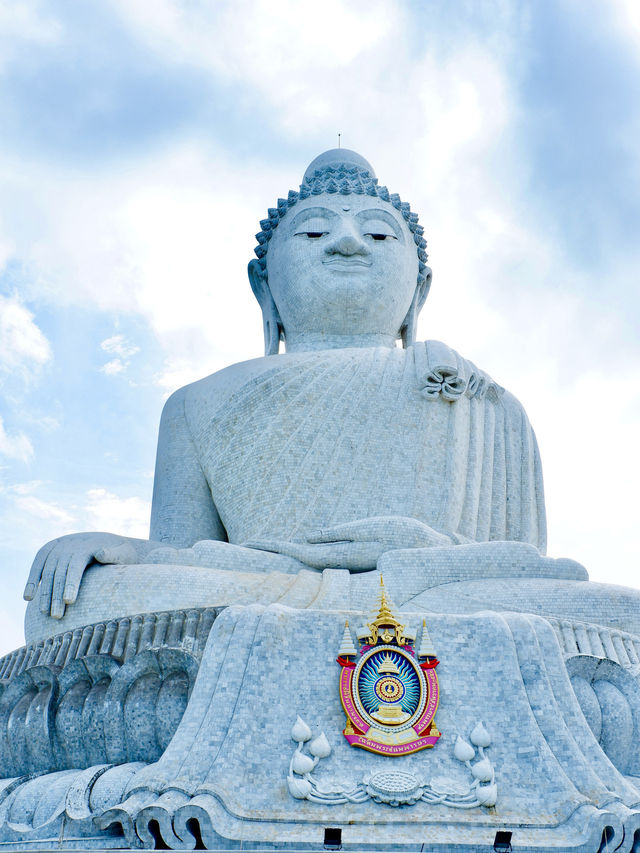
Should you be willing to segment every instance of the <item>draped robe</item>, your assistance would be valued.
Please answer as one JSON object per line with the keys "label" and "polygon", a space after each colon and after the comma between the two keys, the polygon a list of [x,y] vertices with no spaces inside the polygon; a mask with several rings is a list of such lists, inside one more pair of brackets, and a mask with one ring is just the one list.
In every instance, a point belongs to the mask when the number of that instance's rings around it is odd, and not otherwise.
{"label": "draped robe", "polygon": [[[180,457],[170,448],[171,437],[159,440],[166,458],[162,464],[159,450],[154,513],[156,529],[170,524],[171,507],[180,503],[176,495],[169,498],[162,466],[180,465],[197,472],[202,481],[189,487],[209,491],[229,542],[240,544],[267,537],[272,540],[303,541],[311,531],[336,523],[378,516],[416,517],[441,533],[452,535],[454,541],[516,540],[531,543],[544,551],[546,534],[541,466],[534,434],[521,404],[470,362],[439,342],[426,342],[403,349],[376,348],[331,350],[275,356],[244,364],[260,365],[246,376],[235,365],[222,402],[216,390],[225,371],[181,389],[167,407],[173,411],[171,435],[187,435],[180,445]],[[173,491],[185,493],[177,471],[172,472]]]}

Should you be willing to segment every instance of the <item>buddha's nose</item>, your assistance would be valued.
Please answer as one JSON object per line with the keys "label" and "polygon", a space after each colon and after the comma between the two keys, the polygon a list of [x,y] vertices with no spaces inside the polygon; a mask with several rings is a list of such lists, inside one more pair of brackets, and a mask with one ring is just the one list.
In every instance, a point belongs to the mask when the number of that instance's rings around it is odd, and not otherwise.
{"label": "buddha's nose", "polygon": [[364,255],[368,255],[370,251],[361,236],[352,228],[343,229],[330,241],[326,247],[326,252],[330,254],[341,254],[347,256],[357,254]]}

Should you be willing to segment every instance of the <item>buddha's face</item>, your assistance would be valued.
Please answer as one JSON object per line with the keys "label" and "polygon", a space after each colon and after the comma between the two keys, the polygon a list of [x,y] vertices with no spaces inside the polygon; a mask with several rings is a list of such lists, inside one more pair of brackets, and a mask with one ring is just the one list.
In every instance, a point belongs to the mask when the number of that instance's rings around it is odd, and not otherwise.
{"label": "buddha's face", "polygon": [[312,335],[387,335],[396,337],[415,295],[418,270],[418,259],[413,237],[402,216],[389,204],[376,197],[355,194],[343,195],[337,193],[317,195],[299,202],[277,227],[270,242],[267,257],[268,284],[284,327],[286,337]]}

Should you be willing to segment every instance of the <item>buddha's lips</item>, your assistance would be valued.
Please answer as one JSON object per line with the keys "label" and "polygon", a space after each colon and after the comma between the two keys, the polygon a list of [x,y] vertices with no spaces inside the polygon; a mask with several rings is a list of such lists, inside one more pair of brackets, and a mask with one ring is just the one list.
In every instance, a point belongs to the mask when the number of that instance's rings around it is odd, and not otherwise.
{"label": "buddha's lips", "polygon": [[370,267],[372,262],[358,259],[335,258],[322,261],[324,265],[333,266],[339,269],[348,270],[364,267]]}

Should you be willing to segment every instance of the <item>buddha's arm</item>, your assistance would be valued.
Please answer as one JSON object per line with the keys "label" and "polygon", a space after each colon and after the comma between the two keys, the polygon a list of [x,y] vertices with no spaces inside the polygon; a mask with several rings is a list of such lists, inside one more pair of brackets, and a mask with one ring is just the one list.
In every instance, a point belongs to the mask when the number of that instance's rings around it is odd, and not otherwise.
{"label": "buddha's arm", "polygon": [[151,539],[180,548],[189,547],[201,540],[212,540],[227,541],[227,536],[214,504],[185,415],[185,399],[187,388],[182,388],[171,396],[165,405],[160,424],[154,483],[150,533]]}

